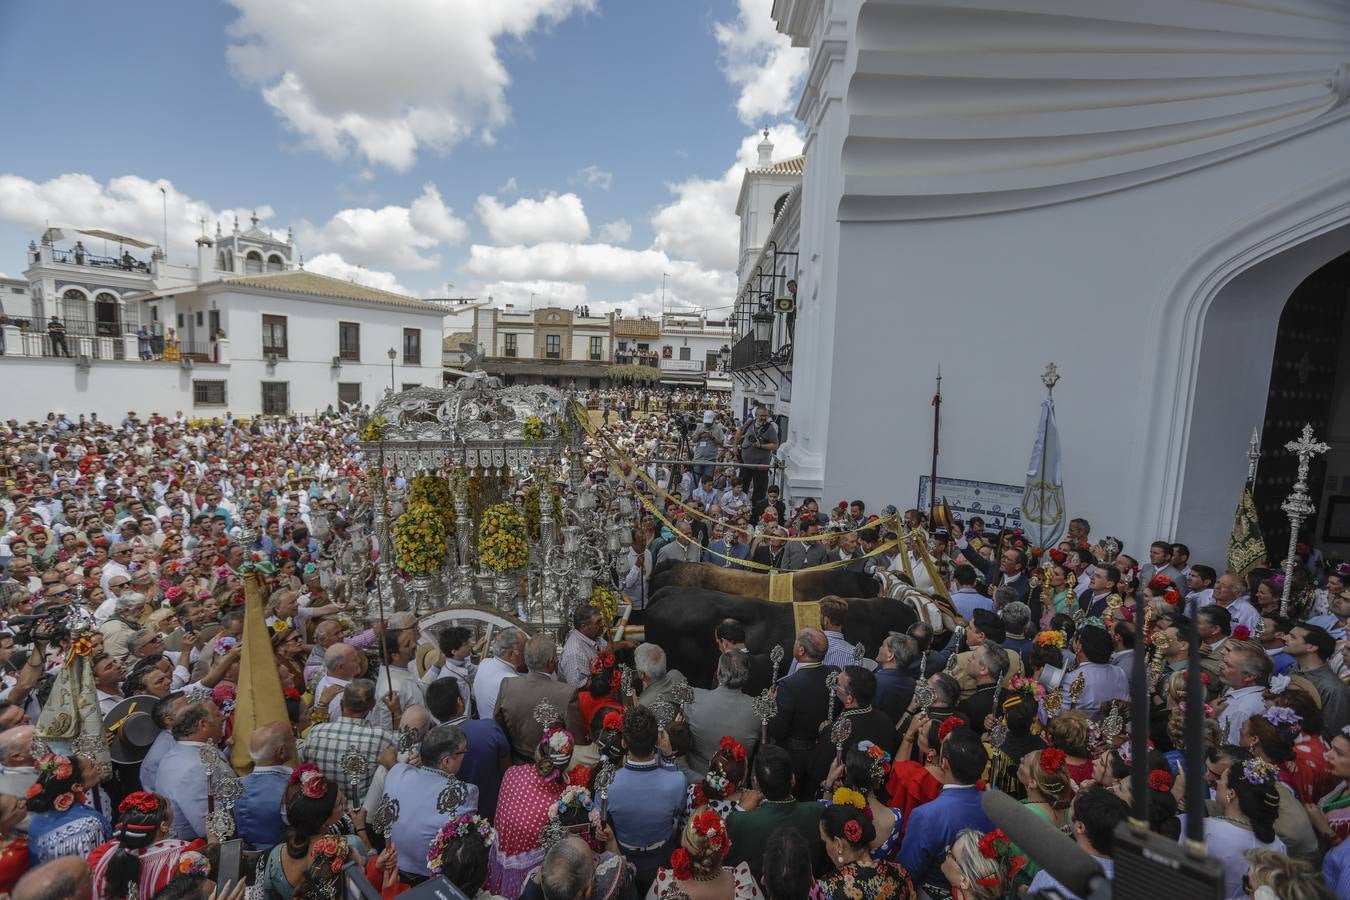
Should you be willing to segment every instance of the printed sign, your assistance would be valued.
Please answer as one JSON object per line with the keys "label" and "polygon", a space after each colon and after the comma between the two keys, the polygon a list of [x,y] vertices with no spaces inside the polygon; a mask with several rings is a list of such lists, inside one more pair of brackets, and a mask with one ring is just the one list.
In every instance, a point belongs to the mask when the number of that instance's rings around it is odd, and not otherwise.
{"label": "printed sign", "polygon": [[[973,480],[939,477],[937,496],[939,504],[945,499],[952,514],[966,524],[974,515],[984,519],[986,529],[995,530],[1004,527],[1023,528],[1022,502],[1025,486]],[[929,508],[929,488],[930,476],[920,476],[916,508],[926,512]]]}

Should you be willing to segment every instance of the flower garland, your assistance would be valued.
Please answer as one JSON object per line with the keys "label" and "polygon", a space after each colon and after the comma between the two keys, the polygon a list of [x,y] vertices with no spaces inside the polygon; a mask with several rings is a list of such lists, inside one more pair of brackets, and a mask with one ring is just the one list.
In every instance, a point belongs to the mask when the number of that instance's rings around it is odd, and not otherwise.
{"label": "flower garland", "polygon": [[411,575],[434,573],[442,567],[447,552],[446,537],[442,517],[436,508],[427,503],[410,503],[406,512],[398,518],[393,527],[396,562],[400,569]]}
{"label": "flower garland", "polygon": [[1038,633],[1035,638],[1036,645],[1041,646],[1052,646],[1060,650],[1064,649],[1065,643],[1065,636],[1061,631],[1047,630]]}
{"label": "flower garland", "polygon": [[479,528],[478,549],[480,563],[493,572],[504,572],[522,568],[527,564],[529,547],[525,519],[521,512],[513,504],[501,503],[490,507],[485,511]]}
{"label": "flower garland", "polygon": [[1276,778],[1278,773],[1275,767],[1261,758],[1254,758],[1244,763],[1242,769],[1242,777],[1250,784],[1258,786],[1273,782]]}
{"label": "flower garland", "polygon": [[[1012,678],[1010,682],[1010,692],[1015,693],[1031,693],[1038,704],[1045,699],[1046,691],[1044,685],[1034,679],[1019,675]],[[1060,632],[1052,632],[1058,635]]]}
{"label": "flower garland", "polygon": [[132,810],[148,815],[156,813],[159,808],[158,798],[154,794],[143,791],[137,791],[129,794],[122,800],[118,807],[119,813],[125,814]]}
{"label": "flower garland", "polygon": [[426,861],[432,876],[438,876],[442,874],[444,867],[443,859],[452,842],[475,834],[489,846],[493,843],[495,832],[490,821],[475,814],[464,814],[453,820],[446,822],[432,839],[428,846]]}

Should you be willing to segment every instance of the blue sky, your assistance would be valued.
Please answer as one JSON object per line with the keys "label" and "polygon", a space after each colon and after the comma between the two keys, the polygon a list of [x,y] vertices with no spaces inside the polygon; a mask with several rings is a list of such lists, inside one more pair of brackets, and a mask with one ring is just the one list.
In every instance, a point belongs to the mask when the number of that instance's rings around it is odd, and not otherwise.
{"label": "blue sky", "polygon": [[0,272],[18,276],[24,267],[23,249],[45,224],[108,227],[160,241],[160,185],[170,191],[170,258],[186,257],[200,216],[229,228],[234,214],[257,208],[266,228],[292,227],[310,269],[424,295],[493,295],[498,301],[584,303],[601,308],[659,308],[661,272],[669,272],[672,304],[724,306],[734,293],[735,192],[762,127],[773,127],[779,158],[800,151],[800,139],[791,116],[806,57],[774,32],[769,0],[348,0],[147,1],[130,4],[6,4],[0,15],[0,78],[17,89],[0,94],[7,138],[0,160]]}

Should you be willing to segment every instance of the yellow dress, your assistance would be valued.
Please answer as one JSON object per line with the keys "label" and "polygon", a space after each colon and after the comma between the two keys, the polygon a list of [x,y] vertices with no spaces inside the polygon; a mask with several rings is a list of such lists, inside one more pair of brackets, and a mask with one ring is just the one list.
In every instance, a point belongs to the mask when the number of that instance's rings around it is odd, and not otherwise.
{"label": "yellow dress", "polygon": [[167,361],[176,361],[180,359],[181,355],[179,347],[179,341],[175,338],[166,339],[164,348],[163,359]]}

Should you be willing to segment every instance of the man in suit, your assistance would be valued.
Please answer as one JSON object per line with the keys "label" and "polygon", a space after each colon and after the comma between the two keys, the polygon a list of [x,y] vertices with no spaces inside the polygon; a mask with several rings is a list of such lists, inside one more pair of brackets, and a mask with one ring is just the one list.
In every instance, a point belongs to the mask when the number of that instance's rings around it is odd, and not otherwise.
{"label": "man in suit", "polygon": [[873,705],[893,720],[898,722],[912,699],[917,680],[909,671],[911,662],[918,656],[918,645],[914,638],[897,632],[892,632],[882,642],[876,656],[877,668],[874,672],[877,686]]}
{"label": "man in suit", "polygon": [[189,841],[206,837],[205,821],[207,813],[207,774],[200,757],[203,747],[214,746],[221,737],[222,718],[218,708],[211,701],[201,701],[185,706],[173,724],[172,733],[178,744],[163,758],[156,779],[157,792],[170,800],[173,810],[173,836]]}
{"label": "man in suit", "polygon": [[1078,607],[1090,617],[1101,617],[1107,607],[1107,598],[1114,593],[1118,594],[1120,590],[1120,570],[1112,565],[1097,565],[1093,569],[1089,582],[1089,586],[1078,595]]}
{"label": "man in suit", "polygon": [[742,799],[743,811],[732,812],[725,821],[731,846],[724,863],[730,867],[746,861],[757,881],[762,875],[764,852],[770,836],[782,826],[799,831],[811,849],[812,870],[818,877],[830,870],[819,833],[819,821],[824,807],[813,799],[800,802],[793,802],[794,779],[793,762],[788,752],[779,746],[770,745],[760,748],[754,762],[754,786]]}
{"label": "man in suit", "polygon": [[868,561],[864,558],[859,546],[859,538],[857,533],[847,532],[840,535],[837,547],[828,554],[827,562],[848,561],[839,569],[841,571],[862,573],[866,571]]}
{"label": "man in suit", "polygon": [[1137,584],[1142,588],[1156,575],[1161,574],[1174,584],[1184,581],[1179,570],[1171,565],[1172,545],[1165,541],[1155,541],[1150,545],[1149,554],[1149,562],[1140,568]]}
{"label": "man in suit", "polygon": [[763,533],[767,539],[761,540],[754,550],[752,560],[762,565],[781,570],[786,569],[786,542],[781,539],[786,533],[782,527],[776,525],[765,528]]}
{"label": "man in suit", "polygon": [[[978,685],[969,668],[971,656],[975,648],[986,643],[994,643],[1001,647],[1006,636],[1006,631],[1000,617],[995,613],[985,610],[975,610],[972,621],[965,633],[966,644],[971,649],[958,653],[955,677],[960,686],[962,700],[971,696],[976,690]],[[1019,655],[1009,654],[1009,663],[1002,681],[1006,688],[1011,678],[1022,674],[1024,669]]]}
{"label": "man in suit", "polygon": [[513,758],[518,762],[533,762],[537,746],[543,735],[543,728],[534,717],[535,708],[542,701],[548,701],[559,713],[559,717],[576,739],[586,734],[581,718],[576,689],[557,680],[554,674],[557,666],[557,647],[553,638],[541,634],[530,638],[525,645],[524,659],[528,672],[522,677],[505,679],[501,683],[493,716],[510,739]]}
{"label": "man in suit", "polygon": [[289,722],[270,722],[254,730],[250,738],[250,754],[254,762],[254,769],[242,779],[243,795],[234,804],[234,815],[238,834],[248,850],[268,849],[282,840],[286,826],[279,813],[292,769],[289,763],[296,755],[295,741]]}
{"label": "man in suit", "polygon": [[687,682],[680,670],[667,669],[668,662],[664,649],[653,643],[642,643],[634,652],[634,664],[640,687],[640,694],[637,702],[649,708],[661,701],[669,702],[672,689],[676,684]]}
{"label": "man in suit", "polygon": [[712,690],[694,689],[694,701],[685,711],[693,744],[688,757],[689,768],[701,776],[706,775],[711,758],[718,750],[722,736],[732,736],[752,755],[761,729],[753,708],[753,700],[741,691],[749,676],[749,658],[747,654],[733,650],[722,653],[717,665],[716,674],[718,686]]}
{"label": "man in suit", "polygon": [[821,722],[827,719],[829,696],[826,680],[830,672],[838,670],[822,664],[828,646],[825,636],[818,628],[804,628],[798,635],[793,648],[793,656],[798,666],[794,672],[781,680],[776,687],[777,713],[769,723],[769,735],[787,750],[792,762],[792,771],[800,797],[814,799],[814,790],[807,777]]}
{"label": "man in suit", "polygon": [[[802,542],[788,542],[785,548],[784,568],[794,571],[819,565],[827,561],[828,551],[824,541]],[[813,517],[805,521],[802,530],[804,536],[819,536],[821,529],[819,518]]]}
{"label": "man in suit", "polygon": [[995,827],[980,806],[981,793],[975,785],[982,776],[988,761],[987,752],[978,735],[969,728],[957,728],[942,745],[939,756],[943,785],[942,790],[934,800],[916,807],[911,814],[900,850],[899,862],[910,874],[915,886],[933,896],[946,896],[950,888],[941,870],[944,851],[964,828],[973,828],[982,833],[993,831]]}
{"label": "man in suit", "polygon": [[1018,601],[1026,602],[1030,589],[1030,585],[1026,572],[1028,561],[1027,553],[1016,547],[1009,547],[1000,554],[999,569],[999,579],[998,586],[1006,587],[1016,592]]}
{"label": "man in suit", "polygon": [[[849,720],[851,728],[844,747],[853,746],[862,741],[869,741],[881,747],[885,752],[893,754],[899,741],[895,720],[873,707],[876,689],[876,679],[870,670],[861,666],[849,665],[841,671],[835,694],[838,700],[839,718]],[[823,722],[809,773],[812,786],[821,784],[827,776],[838,751],[831,737],[832,723]]]}
{"label": "man in suit", "polygon": [[967,673],[976,681],[976,691],[958,705],[958,710],[966,716],[972,727],[982,738],[986,731],[985,718],[993,713],[996,687],[1008,668],[1010,654],[996,643],[986,642],[973,649],[966,662]]}
{"label": "man in suit", "polygon": [[746,645],[746,637],[744,625],[736,619],[724,619],[716,628],[715,637],[719,653],[738,652],[746,658],[748,669],[748,676],[741,689],[743,693],[751,697],[756,697],[766,688],[770,686],[773,675],[772,664],[768,654],[750,654]]}

